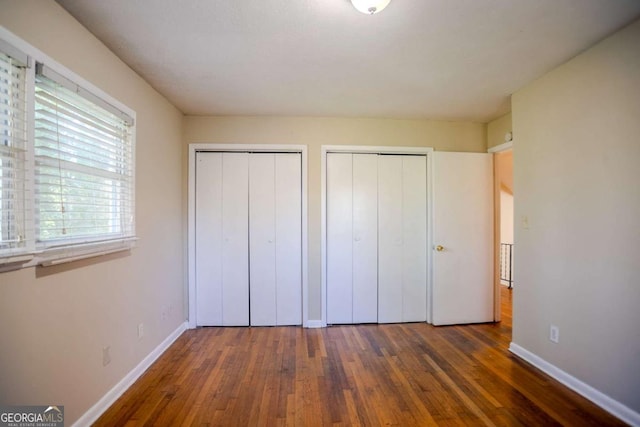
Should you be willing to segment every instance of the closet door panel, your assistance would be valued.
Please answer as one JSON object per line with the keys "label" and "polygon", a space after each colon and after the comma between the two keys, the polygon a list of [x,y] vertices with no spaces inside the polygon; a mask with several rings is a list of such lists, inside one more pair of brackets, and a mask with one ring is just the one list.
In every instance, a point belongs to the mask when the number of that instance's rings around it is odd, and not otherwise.
{"label": "closet door panel", "polygon": [[222,153],[196,153],[196,243],[196,325],[201,326],[222,326],[222,171]]}
{"label": "closet door panel", "polygon": [[353,154],[353,323],[374,323],[378,321],[377,311],[378,291],[378,266],[378,217],[377,213],[378,183],[378,173],[377,169],[378,155],[374,154]]}
{"label": "closet door panel", "polygon": [[328,153],[326,162],[327,200],[327,231],[327,246],[326,251],[327,267],[327,323],[332,324],[353,323],[352,304],[352,286],[353,220],[353,209],[352,154],[346,153]]}
{"label": "closet door panel", "polygon": [[254,326],[269,326],[276,325],[276,233],[275,227],[276,221],[275,188],[275,154],[258,153],[249,155],[249,233],[250,323]]}
{"label": "closet door panel", "polygon": [[223,237],[222,268],[222,291],[223,325],[228,326],[249,326],[249,307],[248,220],[248,153],[223,153],[222,172],[222,233]]}
{"label": "closet door panel", "polygon": [[402,214],[403,238],[402,266],[403,288],[403,322],[409,322],[426,321],[427,309],[427,200],[426,173],[426,156],[403,156]]}
{"label": "closet door panel", "polygon": [[301,210],[302,206],[301,169],[301,155],[297,153],[275,154],[275,237],[276,307],[276,325],[302,325],[302,234]]}
{"label": "closet door panel", "polygon": [[403,170],[403,161],[402,156],[383,155],[378,157],[378,218],[379,222],[378,237],[378,323],[385,323],[403,322],[403,273],[402,269],[403,251],[403,239],[402,208],[403,196],[402,192]]}

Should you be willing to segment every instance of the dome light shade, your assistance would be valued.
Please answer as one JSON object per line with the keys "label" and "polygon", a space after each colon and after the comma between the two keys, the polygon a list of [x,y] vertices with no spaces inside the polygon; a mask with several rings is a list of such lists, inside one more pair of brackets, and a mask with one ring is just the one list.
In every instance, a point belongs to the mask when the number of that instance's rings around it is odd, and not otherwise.
{"label": "dome light shade", "polygon": [[351,0],[354,7],[359,11],[363,13],[372,15],[379,12],[385,8],[390,2],[390,0]]}

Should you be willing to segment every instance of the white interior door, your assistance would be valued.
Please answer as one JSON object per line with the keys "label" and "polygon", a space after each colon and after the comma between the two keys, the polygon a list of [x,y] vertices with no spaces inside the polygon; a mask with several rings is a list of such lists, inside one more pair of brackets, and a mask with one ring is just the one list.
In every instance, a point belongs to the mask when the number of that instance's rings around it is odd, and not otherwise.
{"label": "white interior door", "polygon": [[302,166],[300,153],[246,153],[198,152],[196,156],[196,209],[195,258],[196,322],[197,326],[302,325]]}
{"label": "white interior door", "polygon": [[492,158],[490,154],[437,152],[434,154],[433,199],[433,275],[432,316],[433,324],[438,325],[489,322],[493,321],[493,209]]}
{"label": "white interior door", "polygon": [[270,153],[260,153],[249,155],[249,234],[250,320],[251,325],[258,326],[276,325],[276,240],[275,155]]}
{"label": "white interior door", "polygon": [[377,271],[378,247],[378,218],[377,209],[378,187],[377,164],[378,154],[353,154],[353,259],[352,282],[353,306],[352,323],[376,323],[378,319]]}
{"label": "white interior door", "polygon": [[402,322],[423,322],[427,320],[427,193],[426,156],[403,156],[402,219],[403,248],[402,255],[402,290],[403,294],[402,309]]}
{"label": "white interior door", "polygon": [[217,326],[222,325],[222,194],[222,153],[196,153],[196,213],[196,230],[195,234],[196,258],[195,280],[196,284],[196,325],[201,326]]}
{"label": "white interior door", "polygon": [[378,156],[378,210],[379,222],[378,269],[379,273],[378,292],[378,321],[382,323],[427,321],[427,193],[426,156],[393,155]]}
{"label": "white interior door", "polygon": [[276,325],[302,325],[302,188],[301,155],[297,153],[280,153],[275,155],[275,229],[276,243],[275,254],[276,288]]}
{"label": "white interior door", "polygon": [[327,153],[327,323],[381,323],[426,321],[427,311],[427,183],[426,156],[388,155],[352,153]]}
{"label": "white interior door", "polygon": [[198,326],[245,326],[249,324],[248,259],[248,226],[247,222],[248,208],[247,192],[248,188],[248,159],[246,154],[218,153],[198,153],[196,171],[196,322]]}
{"label": "white interior door", "polygon": [[403,166],[403,156],[393,155],[378,156],[378,212],[379,224],[378,237],[378,323],[394,323],[403,321]]}
{"label": "white interior door", "polygon": [[327,323],[332,324],[344,324],[353,323],[353,268],[353,166],[352,161],[353,155],[349,153],[327,153],[326,165],[327,197],[326,215],[327,227],[326,231],[327,235],[326,261],[327,265]]}
{"label": "white interior door", "polygon": [[248,209],[248,153],[223,153],[222,170],[222,233],[223,237],[222,264],[222,290],[223,326],[249,326],[249,296]]}

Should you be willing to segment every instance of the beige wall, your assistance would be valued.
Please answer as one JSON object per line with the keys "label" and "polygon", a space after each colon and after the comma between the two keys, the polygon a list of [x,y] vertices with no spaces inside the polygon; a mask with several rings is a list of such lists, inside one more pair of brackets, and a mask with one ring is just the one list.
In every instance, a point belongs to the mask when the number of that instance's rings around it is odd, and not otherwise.
{"label": "beige wall", "polygon": [[[525,87],[512,97],[514,136],[514,168],[517,263],[515,272],[518,280],[514,294],[513,341],[517,344],[634,410],[640,412],[640,210],[640,20],[631,25]],[[555,345],[548,340],[549,327],[552,323],[560,327],[560,343]],[[529,229],[521,228],[521,218],[528,217]]]}
{"label": "beige wall", "polygon": [[487,141],[488,149],[504,143],[505,142],[505,134],[508,132],[512,132],[512,113],[508,113],[492,121],[487,124]]}
{"label": "beige wall", "polygon": [[[321,320],[321,286],[320,281],[321,259],[320,238],[321,216],[321,170],[321,145],[422,146],[444,151],[465,151],[486,152],[486,132],[485,125],[476,123],[463,123],[421,120],[396,120],[372,119],[281,117],[197,117],[189,116],[185,118],[185,144],[194,143],[290,144],[308,145],[308,196],[309,234],[308,257],[309,291],[309,320]],[[184,188],[187,184],[186,178],[187,146],[184,146],[184,164],[185,169]]]}
{"label": "beige wall", "polygon": [[[130,252],[43,269],[29,268],[0,275],[0,404],[64,404],[67,426],[73,423],[183,322],[183,286],[181,151],[182,114],[172,106],[53,1],[33,0],[0,0],[0,24],[32,45],[130,107],[137,112],[136,206],[138,245]],[[111,346],[111,365],[102,367],[102,347]],[[145,335],[141,341],[137,337],[137,323],[145,323]],[[167,310],[167,318],[163,321],[160,314]]]}

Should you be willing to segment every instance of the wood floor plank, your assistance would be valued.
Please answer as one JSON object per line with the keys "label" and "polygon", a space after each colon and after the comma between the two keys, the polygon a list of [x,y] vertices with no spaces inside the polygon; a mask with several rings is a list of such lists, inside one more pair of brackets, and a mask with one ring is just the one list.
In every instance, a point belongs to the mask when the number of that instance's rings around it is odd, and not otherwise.
{"label": "wood floor plank", "polygon": [[305,329],[293,327],[241,328],[203,328],[186,331],[103,415],[94,425],[101,426],[364,426],[388,425],[409,426],[526,426],[539,425],[590,426],[625,425],[617,419],[508,352],[511,335],[511,291],[504,287],[503,291],[502,322],[495,324],[437,327],[419,323],[407,324],[339,326],[322,329]]}

